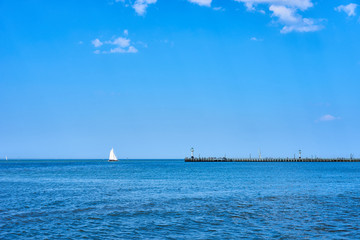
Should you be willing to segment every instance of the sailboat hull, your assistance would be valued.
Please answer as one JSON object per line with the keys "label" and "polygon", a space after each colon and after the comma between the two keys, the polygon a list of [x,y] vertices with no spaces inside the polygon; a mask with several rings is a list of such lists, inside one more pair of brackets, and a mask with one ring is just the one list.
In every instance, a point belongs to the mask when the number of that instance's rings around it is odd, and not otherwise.
{"label": "sailboat hull", "polygon": [[108,160],[108,162],[115,162],[119,160],[117,160]]}

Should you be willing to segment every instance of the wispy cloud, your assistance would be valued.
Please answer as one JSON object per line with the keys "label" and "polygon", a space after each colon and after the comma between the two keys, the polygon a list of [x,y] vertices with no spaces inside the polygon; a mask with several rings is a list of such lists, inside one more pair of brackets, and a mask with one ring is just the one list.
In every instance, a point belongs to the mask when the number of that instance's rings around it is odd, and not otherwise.
{"label": "wispy cloud", "polygon": [[123,3],[125,7],[129,7],[131,6],[135,11],[138,15],[143,16],[146,14],[146,11],[149,5],[152,4],[154,4],[158,1],[156,0],[137,0],[133,1],[129,0],[115,0],[115,2],[119,2]]}
{"label": "wispy cloud", "polygon": [[98,38],[91,41],[91,43],[92,43],[94,47],[99,47],[103,45],[103,44]]}
{"label": "wispy cloud", "polygon": [[292,32],[315,32],[320,30],[324,27],[319,23],[323,20],[316,20],[309,18],[299,18],[298,21],[293,24],[291,24],[285,23],[285,25],[281,30],[280,32],[284,34]]}
{"label": "wispy cloud", "polygon": [[[157,0],[137,0],[133,1],[129,0],[115,0],[115,2],[119,2],[123,3],[126,7],[131,6],[135,11],[138,15],[143,16],[146,14],[146,11],[149,5],[157,3]],[[212,0],[187,0],[187,1],[198,5],[201,6],[211,7]],[[219,11],[222,10],[222,11],[225,10],[221,7],[216,7],[212,9]]]}
{"label": "wispy cloud", "polygon": [[137,53],[138,51],[135,47],[131,46],[127,47],[129,48],[125,48],[119,47],[111,48],[109,52],[103,52],[106,53]]}
{"label": "wispy cloud", "polygon": [[354,3],[351,3],[347,5],[341,5],[335,8],[335,11],[342,12],[346,13],[349,17],[352,16],[356,16],[356,12],[355,12],[358,5]]}
{"label": "wispy cloud", "polygon": [[210,7],[212,2],[212,0],[188,0],[189,2],[197,4],[201,6],[205,6]]}
{"label": "wispy cloud", "polygon": [[[281,29],[281,33],[300,32],[311,32],[318,31],[324,27],[320,24],[321,20],[317,20],[309,18],[305,18],[301,16],[298,12],[307,10],[313,6],[312,0],[233,0],[235,1],[244,3],[247,10],[255,12],[258,5],[266,5],[271,13],[272,11],[271,17],[275,18],[279,23],[283,25],[283,28]],[[262,9],[260,9],[259,12],[264,13],[266,12]]]}
{"label": "wispy cloud", "polygon": [[305,10],[313,6],[313,2],[312,4],[311,0],[236,0],[234,1],[246,3],[245,4],[245,5],[249,10],[255,9],[255,6],[261,4],[275,5],[280,6],[286,6],[296,8],[301,10]]}
{"label": "wispy cloud", "polygon": [[290,23],[294,23],[298,21],[297,17],[295,16],[296,14],[296,9],[287,7],[282,5],[271,5],[269,9],[269,10],[273,12],[273,16],[274,16],[278,17],[280,21]]}
{"label": "wispy cloud", "polygon": [[322,116],[316,121],[324,122],[338,120],[339,118],[340,117],[336,117],[332,115],[328,114]]}
{"label": "wispy cloud", "polygon": [[[268,13],[274,20],[273,22],[277,22],[283,26],[280,32],[285,34],[292,32],[313,32],[321,30],[323,28],[322,19],[315,19],[303,17],[299,12],[302,12],[314,6],[311,0],[232,0],[238,2],[243,3],[248,11],[257,12],[264,14]],[[157,0],[137,0],[133,1],[127,0],[114,0],[117,2],[121,2],[125,4],[125,6],[131,6],[139,16],[144,16],[149,5],[157,3]],[[342,5],[338,7],[338,11],[345,11],[351,15],[355,13],[356,4],[351,4],[344,6]],[[186,0],[189,2],[202,6],[211,7],[212,0]],[[223,7],[220,6],[216,7],[211,8],[217,11],[224,11]]]}
{"label": "wispy cloud", "polygon": [[[127,29],[124,32],[124,36],[115,38],[113,40],[101,41],[97,38],[91,41],[91,42],[95,48],[102,48],[100,49],[102,50],[98,49],[93,52],[96,54],[104,53],[102,54],[111,53],[137,53],[138,51],[135,47],[131,45],[131,41],[128,37],[127,39],[128,33]],[[108,47],[106,49],[105,45],[106,46]]]}
{"label": "wispy cloud", "polygon": [[263,39],[255,37],[251,37],[250,40],[253,41],[263,41]]}
{"label": "wispy cloud", "polygon": [[142,16],[145,15],[147,7],[151,4],[154,4],[158,1],[156,0],[136,0],[134,4],[132,6],[136,12],[137,14]]}
{"label": "wispy cloud", "polygon": [[221,7],[213,7],[213,10],[218,11],[225,11],[225,8]]}

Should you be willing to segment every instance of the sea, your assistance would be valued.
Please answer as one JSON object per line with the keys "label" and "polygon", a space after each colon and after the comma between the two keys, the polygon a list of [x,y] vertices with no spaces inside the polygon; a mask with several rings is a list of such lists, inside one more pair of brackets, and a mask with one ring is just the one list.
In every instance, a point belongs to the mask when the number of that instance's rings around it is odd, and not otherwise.
{"label": "sea", "polygon": [[298,162],[268,163],[264,162],[208,163],[186,163],[182,160],[122,160],[118,162],[108,162],[104,160],[18,160],[0,161],[0,239],[360,239],[360,163],[302,163]]}

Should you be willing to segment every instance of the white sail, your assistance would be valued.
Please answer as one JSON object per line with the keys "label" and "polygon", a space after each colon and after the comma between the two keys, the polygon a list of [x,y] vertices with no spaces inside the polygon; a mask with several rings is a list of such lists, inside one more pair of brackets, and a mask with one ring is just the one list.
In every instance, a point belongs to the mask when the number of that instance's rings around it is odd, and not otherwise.
{"label": "white sail", "polygon": [[117,161],[118,160],[115,154],[114,153],[113,147],[110,152],[109,159],[109,161]]}

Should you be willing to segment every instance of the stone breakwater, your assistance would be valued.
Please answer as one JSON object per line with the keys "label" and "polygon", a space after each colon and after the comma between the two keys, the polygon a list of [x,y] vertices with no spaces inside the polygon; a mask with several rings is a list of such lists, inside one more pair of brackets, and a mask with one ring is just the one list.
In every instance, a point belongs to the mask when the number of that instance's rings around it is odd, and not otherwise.
{"label": "stone breakwater", "polygon": [[360,162],[360,159],[350,158],[260,158],[262,159],[256,158],[218,158],[211,157],[207,158],[185,158],[185,162]]}

